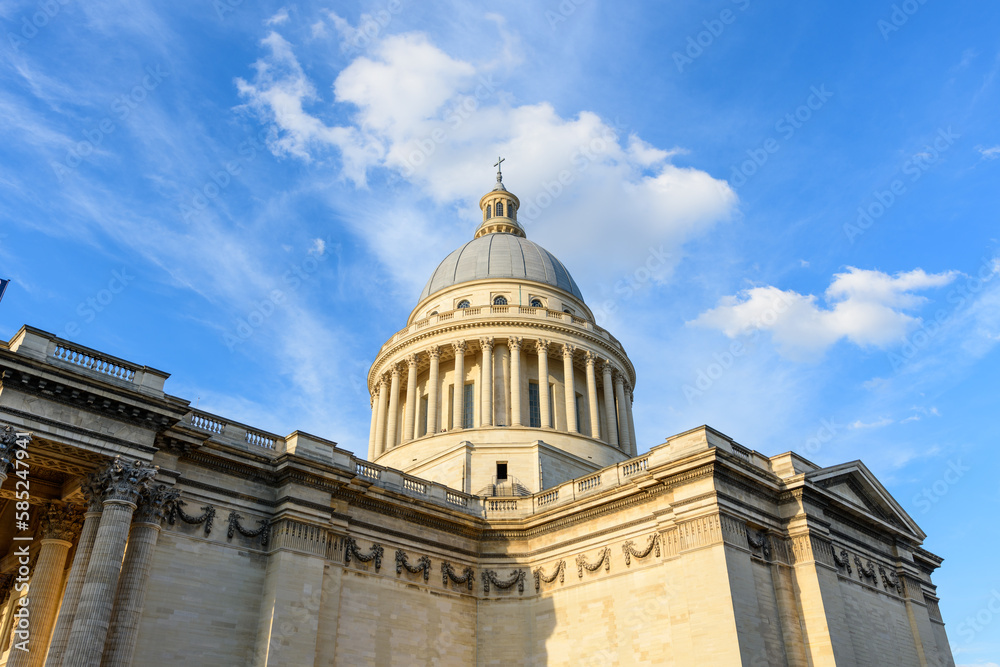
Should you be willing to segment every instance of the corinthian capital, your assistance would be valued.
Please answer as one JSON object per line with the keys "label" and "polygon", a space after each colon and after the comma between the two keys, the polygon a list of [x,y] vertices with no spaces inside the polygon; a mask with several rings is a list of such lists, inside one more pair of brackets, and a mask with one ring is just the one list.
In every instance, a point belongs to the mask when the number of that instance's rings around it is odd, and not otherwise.
{"label": "corinthian capital", "polygon": [[612,376],[615,370],[612,364],[608,361],[604,361],[601,366],[602,373],[606,376]]}
{"label": "corinthian capital", "polygon": [[160,484],[154,487],[142,490],[139,495],[138,507],[134,516],[133,521],[159,524],[170,509],[170,506],[178,500],[179,496],[178,490]]}
{"label": "corinthian capital", "polygon": [[535,345],[537,353],[540,355],[547,355],[549,342],[543,339],[537,340]]}
{"label": "corinthian capital", "polygon": [[480,346],[483,350],[488,352],[492,352],[494,345],[494,337],[483,337],[479,339]]}
{"label": "corinthian capital", "polygon": [[429,347],[427,352],[430,358],[434,359],[438,359],[440,356],[440,347],[436,345]]}
{"label": "corinthian capital", "polygon": [[518,353],[521,350],[523,339],[520,337],[513,336],[508,338],[507,343],[509,349],[512,354]]}
{"label": "corinthian capital", "polygon": [[418,358],[416,353],[412,353],[407,355],[405,359],[407,363],[408,367],[411,371],[415,369],[418,362]]}
{"label": "corinthian capital", "polygon": [[589,366],[593,366],[597,361],[597,355],[590,350],[585,350],[583,354],[583,361]]}
{"label": "corinthian capital", "polygon": [[452,343],[453,348],[457,356],[458,355],[464,355],[467,348],[467,344],[466,341],[457,341]]}
{"label": "corinthian capital", "polygon": [[50,502],[43,509],[41,513],[40,530],[41,539],[54,539],[72,542],[82,525],[83,515],[80,506],[58,502]]}
{"label": "corinthian capital", "polygon": [[564,343],[562,346],[562,353],[564,358],[569,358],[571,361],[576,349],[576,347],[570,344]]}
{"label": "corinthian capital", "polygon": [[104,502],[113,501],[125,502],[135,504],[140,493],[149,487],[158,470],[158,466],[148,466],[138,459],[131,462],[116,457],[107,468],[106,475],[106,485],[104,489]]}

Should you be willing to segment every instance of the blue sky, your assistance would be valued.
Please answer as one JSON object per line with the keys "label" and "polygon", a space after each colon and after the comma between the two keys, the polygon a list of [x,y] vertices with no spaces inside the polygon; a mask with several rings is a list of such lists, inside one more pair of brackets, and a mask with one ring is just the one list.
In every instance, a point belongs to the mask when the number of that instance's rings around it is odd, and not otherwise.
{"label": "blue sky", "polygon": [[[364,454],[369,418],[365,372],[382,342],[403,325],[427,277],[443,256],[473,235],[478,197],[493,185],[495,156],[505,155],[505,183],[521,198],[528,235],[557,255],[573,273],[601,323],[621,339],[637,368],[636,425],[642,451],[703,422],[768,455],[794,449],[823,465],[862,458],[929,535],[925,547],[947,558],[936,579],[958,664],[1000,663],[1000,626],[988,606],[1000,583],[992,562],[1000,543],[993,526],[1000,501],[996,379],[1000,336],[997,222],[1000,199],[1000,7],[989,3],[853,2],[773,6],[756,0],[615,4],[584,0],[520,3],[379,2],[326,5],[201,0],[164,8],[155,2],[0,2],[0,277],[13,279],[0,308],[0,336],[10,337],[23,322],[171,374],[167,389],[207,409],[281,434],[301,428]],[[991,620],[978,631],[965,621],[977,614]]]}

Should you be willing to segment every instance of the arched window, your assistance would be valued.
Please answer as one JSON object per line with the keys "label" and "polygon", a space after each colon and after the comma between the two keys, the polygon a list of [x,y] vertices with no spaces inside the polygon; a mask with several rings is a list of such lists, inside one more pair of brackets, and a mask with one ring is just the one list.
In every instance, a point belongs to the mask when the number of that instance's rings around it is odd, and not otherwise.
{"label": "arched window", "polygon": [[471,306],[470,302],[467,300],[463,300],[458,303],[457,308],[461,309],[468,308]]}
{"label": "arched window", "polygon": [[499,217],[503,217],[504,214],[503,209],[503,203],[498,201],[496,205],[496,215]]}
{"label": "arched window", "polygon": [[485,213],[486,219],[490,219],[492,216],[491,210],[491,206],[492,205],[488,204]]}
{"label": "arched window", "polygon": [[572,312],[570,309],[566,308],[564,308],[563,311],[564,313],[571,314],[572,316]]}
{"label": "arched window", "polygon": [[511,200],[508,200],[507,205],[508,215],[511,219],[515,218],[515,209]]}
{"label": "arched window", "polygon": [[538,299],[532,299],[530,303],[531,308],[532,307],[539,308],[543,307],[543,303]]}
{"label": "arched window", "polygon": [[496,296],[493,301],[493,305],[500,306],[505,306],[509,304],[505,296]]}

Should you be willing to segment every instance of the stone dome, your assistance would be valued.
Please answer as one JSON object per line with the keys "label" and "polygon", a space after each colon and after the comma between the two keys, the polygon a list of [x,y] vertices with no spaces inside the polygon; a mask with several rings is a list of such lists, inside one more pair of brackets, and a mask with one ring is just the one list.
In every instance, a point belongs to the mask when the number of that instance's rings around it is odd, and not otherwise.
{"label": "stone dome", "polygon": [[495,278],[509,278],[530,280],[555,287],[571,294],[583,302],[583,296],[577,284],[563,264],[547,250],[527,239],[511,233],[488,233],[468,242],[447,256],[433,273],[420,295],[421,300],[439,291],[463,282]]}

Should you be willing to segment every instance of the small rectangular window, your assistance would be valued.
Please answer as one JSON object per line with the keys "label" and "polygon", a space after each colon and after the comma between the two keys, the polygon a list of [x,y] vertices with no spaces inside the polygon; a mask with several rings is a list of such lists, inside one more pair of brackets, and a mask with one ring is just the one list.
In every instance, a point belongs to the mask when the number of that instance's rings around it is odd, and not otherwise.
{"label": "small rectangular window", "polygon": [[529,427],[540,428],[541,426],[539,388],[538,383],[533,382],[529,382]]}
{"label": "small rectangular window", "polygon": [[508,476],[507,467],[507,462],[497,462],[496,467],[496,473],[497,481],[506,480]]}
{"label": "small rectangular window", "polygon": [[466,429],[473,428],[475,403],[474,398],[474,385],[471,383],[464,386],[464,400],[462,420],[462,427]]}

